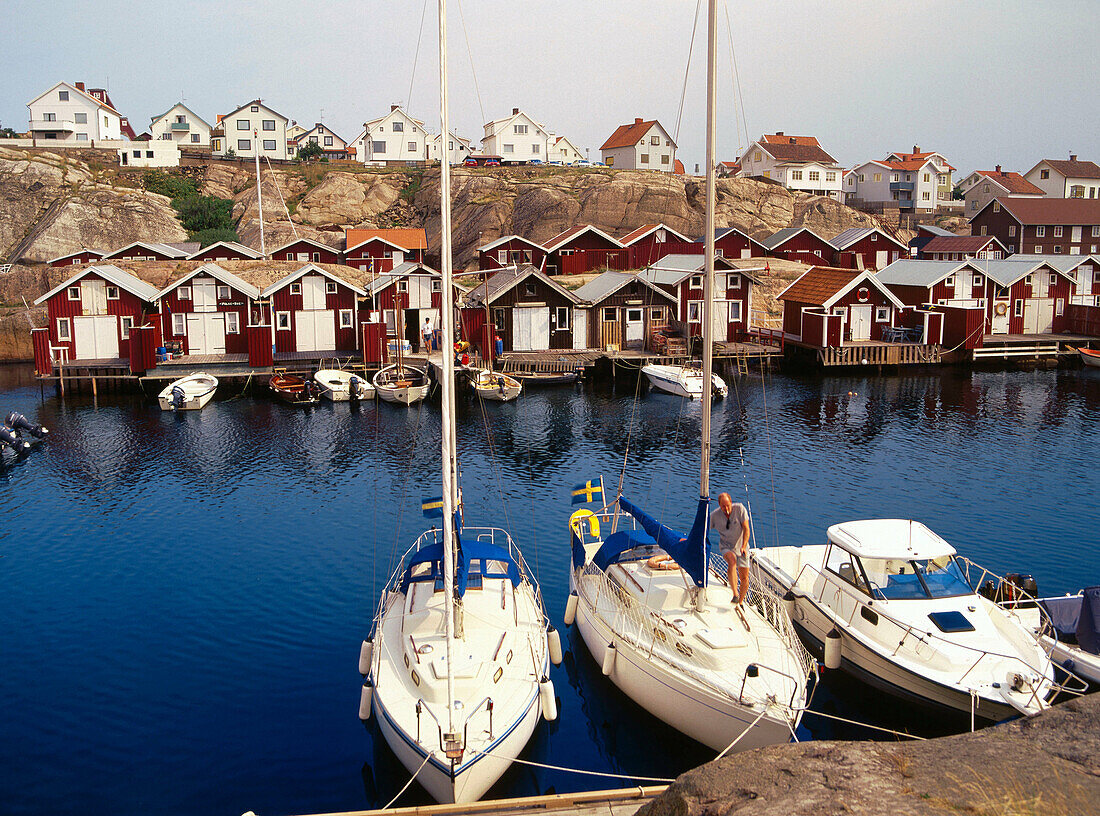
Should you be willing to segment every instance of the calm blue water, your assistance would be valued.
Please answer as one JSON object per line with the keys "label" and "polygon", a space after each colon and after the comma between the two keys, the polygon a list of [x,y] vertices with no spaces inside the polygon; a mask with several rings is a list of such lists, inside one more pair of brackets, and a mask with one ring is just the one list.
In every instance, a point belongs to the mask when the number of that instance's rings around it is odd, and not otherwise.
{"label": "calm blue water", "polygon": [[[391,563],[421,529],[419,497],[437,493],[438,407],[328,406],[306,414],[258,399],[221,400],[196,416],[167,416],[139,397],[44,403],[26,368],[0,367],[0,412],[16,409],[54,429],[50,441],[26,460],[0,468],[0,814],[258,813],[262,815],[360,809],[384,804],[408,779],[375,732],[357,720],[359,647]],[[1100,439],[1100,378],[1087,372],[944,373],[933,375],[849,378],[750,377],[740,381],[715,413],[713,488],[749,498],[763,543],[819,542],[827,524],[863,516],[898,516],[922,519],[974,559],[998,571],[1033,571],[1043,593],[1068,591],[1100,579],[1100,510],[1094,452]],[[601,474],[613,485],[628,451],[627,490],[670,521],[689,522],[697,476],[698,407],[653,393],[634,404],[631,385],[614,388],[533,392],[513,405],[460,406],[459,442],[468,524],[504,523],[536,569],[553,619],[561,620],[567,589],[566,490],[577,480]],[[566,660],[552,675],[560,700],[560,721],[540,728],[526,756],[537,761],[650,776],[671,776],[707,759],[709,753],[653,721],[609,686],[572,632],[565,635]],[[928,734],[962,726],[931,722],[842,679],[828,678],[815,706]],[[515,767],[493,795],[517,795],[615,786],[614,781]],[[865,736],[807,716],[801,736]],[[424,801],[415,785],[402,803]]]}

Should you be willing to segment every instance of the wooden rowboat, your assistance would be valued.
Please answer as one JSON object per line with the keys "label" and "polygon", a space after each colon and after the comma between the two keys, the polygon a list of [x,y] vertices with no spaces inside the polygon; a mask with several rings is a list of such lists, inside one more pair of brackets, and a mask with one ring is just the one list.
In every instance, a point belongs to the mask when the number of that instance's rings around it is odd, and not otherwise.
{"label": "wooden rowboat", "polygon": [[475,392],[480,398],[495,401],[505,402],[510,401],[518,397],[522,390],[522,384],[512,376],[499,372],[495,372],[490,369],[475,369],[469,372],[469,377]]}
{"label": "wooden rowboat", "polygon": [[552,372],[530,372],[516,371],[510,372],[510,376],[519,381],[526,387],[551,386],[573,384],[579,379],[578,371]]}
{"label": "wooden rowboat", "polygon": [[1083,363],[1087,366],[1100,368],[1100,350],[1095,350],[1081,347],[1077,347],[1077,351]]}
{"label": "wooden rowboat", "polygon": [[307,380],[295,375],[287,374],[273,374],[269,382],[269,388],[276,397],[288,405],[297,406],[311,406],[320,403],[320,397],[315,386]]}

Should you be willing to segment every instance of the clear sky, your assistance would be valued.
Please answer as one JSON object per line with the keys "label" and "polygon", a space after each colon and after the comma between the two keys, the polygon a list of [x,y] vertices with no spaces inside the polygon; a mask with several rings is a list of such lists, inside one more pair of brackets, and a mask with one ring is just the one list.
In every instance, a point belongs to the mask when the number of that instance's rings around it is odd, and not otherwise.
{"label": "clear sky", "polygon": [[[1070,152],[1100,162],[1100,97],[1095,66],[1100,0],[930,0],[918,3],[889,0],[778,0],[750,3],[727,0],[720,13],[720,159],[735,159],[747,131],[734,100],[727,13],[730,19],[749,139],[768,131],[815,136],[845,166],[919,146],[940,151],[962,173],[999,165],[1024,172],[1042,158],[1065,158]],[[0,124],[26,130],[28,101],[60,80],[83,80],[90,87],[105,87],[139,133],[180,98],[208,122],[257,96],[287,117],[309,124],[322,119],[345,139],[353,139],[362,123],[400,103],[438,132],[436,2],[429,0],[417,59],[424,0],[143,0],[52,0],[36,3],[0,0],[3,24],[0,40]],[[697,0],[468,0],[449,0],[452,129],[478,142],[485,121],[502,117],[517,106],[598,159],[598,148],[616,126],[639,117],[656,118],[673,133],[682,96]],[[679,154],[690,172],[703,159],[704,26],[701,18],[684,101]]]}

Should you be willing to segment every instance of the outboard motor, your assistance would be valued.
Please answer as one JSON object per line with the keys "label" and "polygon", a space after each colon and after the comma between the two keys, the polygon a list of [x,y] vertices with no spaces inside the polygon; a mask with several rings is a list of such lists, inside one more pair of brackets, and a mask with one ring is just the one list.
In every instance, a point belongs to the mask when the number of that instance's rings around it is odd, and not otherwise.
{"label": "outboard motor", "polygon": [[22,455],[28,452],[31,448],[31,443],[21,439],[19,437],[15,430],[5,425],[0,425],[0,450],[5,446],[11,447],[14,452],[18,455]]}
{"label": "outboard motor", "polygon": [[355,375],[351,375],[349,382],[349,395],[352,400],[358,400],[360,396],[360,379]]}
{"label": "outboard motor", "polygon": [[1016,602],[1014,605],[1020,608],[1030,608],[1034,606],[1034,601],[1038,596],[1037,582],[1031,574],[1010,573],[1006,577],[1006,583],[1010,584],[1014,589],[1012,596]]}
{"label": "outboard motor", "polygon": [[15,431],[25,430],[31,434],[37,439],[41,439],[48,435],[49,431],[43,426],[30,422],[24,415],[13,411],[8,414],[4,423]]}
{"label": "outboard motor", "polygon": [[171,395],[171,402],[174,410],[178,411],[182,409],[186,400],[186,395],[182,387],[177,385],[172,388]]}

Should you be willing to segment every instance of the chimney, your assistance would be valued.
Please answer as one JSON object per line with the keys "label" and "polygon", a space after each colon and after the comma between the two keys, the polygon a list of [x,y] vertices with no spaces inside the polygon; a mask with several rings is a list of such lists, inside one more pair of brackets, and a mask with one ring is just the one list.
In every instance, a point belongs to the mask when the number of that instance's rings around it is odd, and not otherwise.
{"label": "chimney", "polygon": [[635,118],[634,123],[636,125],[640,125],[644,122],[642,118]]}
{"label": "chimney", "polygon": [[76,89],[82,92],[86,91],[85,90],[85,86],[84,82],[78,81],[75,84]]}
{"label": "chimney", "polygon": [[512,109],[512,114],[514,115],[518,115],[520,111],[521,110],[517,107]]}
{"label": "chimney", "polygon": [[996,165],[995,168],[995,173],[1000,174],[1002,174],[1002,166],[1000,165]]}
{"label": "chimney", "polygon": [[797,138],[795,137],[789,137],[789,144],[793,144],[791,145],[797,144]]}
{"label": "chimney", "polygon": [[398,110],[400,106],[397,104],[391,104],[391,112],[394,111]]}
{"label": "chimney", "polygon": [[919,145],[914,145],[913,147],[913,151],[911,151],[915,154],[919,154],[921,152],[920,149]]}
{"label": "chimney", "polygon": [[784,132],[780,131],[778,131],[775,135],[780,137],[785,135]]}
{"label": "chimney", "polygon": [[1078,158],[1077,154],[1072,154],[1072,152],[1069,156],[1069,161],[1074,162],[1078,160]]}

